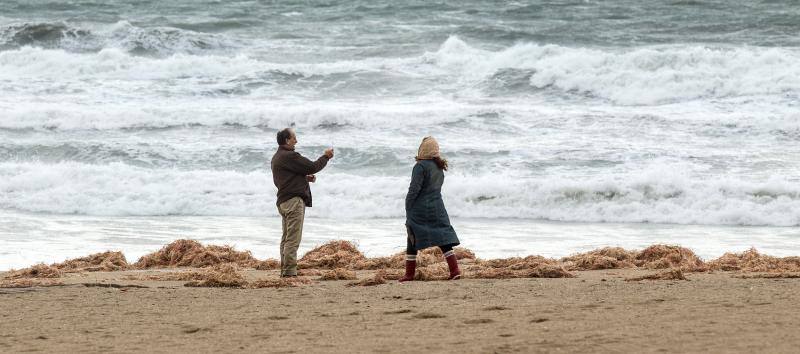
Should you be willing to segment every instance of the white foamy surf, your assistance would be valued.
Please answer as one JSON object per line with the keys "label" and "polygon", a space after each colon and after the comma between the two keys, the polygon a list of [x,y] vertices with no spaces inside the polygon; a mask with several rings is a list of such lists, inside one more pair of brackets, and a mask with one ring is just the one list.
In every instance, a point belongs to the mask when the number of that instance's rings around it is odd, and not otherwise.
{"label": "white foamy surf", "polygon": [[[577,179],[566,176],[549,176],[542,178],[517,178],[509,175],[485,174],[479,176],[455,174],[449,176],[443,190],[450,215],[457,218],[509,218],[583,222],[598,222],[796,226],[800,224],[800,188],[794,183],[776,178],[762,183],[732,179],[712,180],[694,180],[685,175],[662,168],[639,173]],[[0,165],[0,192],[0,208],[31,212],[66,214],[122,216],[165,216],[174,215],[197,216],[278,216],[274,201],[275,190],[268,173],[261,171],[250,172],[137,168],[118,163],[102,166],[73,163],[55,164],[6,164]],[[371,176],[331,172],[320,175],[320,184],[314,186],[315,206],[309,216],[336,219],[403,218],[407,177]]]}

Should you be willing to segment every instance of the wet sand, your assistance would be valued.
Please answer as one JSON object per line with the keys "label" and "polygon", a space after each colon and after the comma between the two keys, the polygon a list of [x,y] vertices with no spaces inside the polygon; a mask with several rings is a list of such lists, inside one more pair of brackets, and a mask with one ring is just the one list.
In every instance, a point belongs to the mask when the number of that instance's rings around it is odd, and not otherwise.
{"label": "wet sand", "polygon": [[[301,287],[248,289],[183,287],[184,281],[128,281],[126,276],[152,274],[157,271],[132,271],[71,274],[61,279],[63,286],[10,289],[0,289],[0,352],[273,352],[277,353],[428,352],[495,353],[580,352],[756,352],[789,353],[800,347],[800,306],[800,279],[742,279],[734,272],[686,273],[688,280],[628,281],[624,279],[656,272],[626,269],[576,272],[577,278],[470,279],[386,284],[366,287],[347,287],[348,281],[322,281]],[[248,278],[276,277],[275,271],[244,271]],[[367,278],[372,272],[359,272],[359,278]]]}

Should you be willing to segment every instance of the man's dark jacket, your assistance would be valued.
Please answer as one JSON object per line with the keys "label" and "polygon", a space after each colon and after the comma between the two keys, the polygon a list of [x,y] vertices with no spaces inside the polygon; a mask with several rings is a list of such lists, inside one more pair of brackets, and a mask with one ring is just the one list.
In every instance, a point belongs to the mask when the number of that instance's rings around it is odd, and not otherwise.
{"label": "man's dark jacket", "polygon": [[315,161],[311,161],[292,149],[290,149],[285,146],[281,145],[272,158],[271,163],[274,184],[278,188],[277,197],[277,203],[278,205],[294,197],[301,197],[307,207],[312,207],[312,198],[310,188],[306,176],[317,173],[325,167],[329,159],[326,155],[321,156]]}

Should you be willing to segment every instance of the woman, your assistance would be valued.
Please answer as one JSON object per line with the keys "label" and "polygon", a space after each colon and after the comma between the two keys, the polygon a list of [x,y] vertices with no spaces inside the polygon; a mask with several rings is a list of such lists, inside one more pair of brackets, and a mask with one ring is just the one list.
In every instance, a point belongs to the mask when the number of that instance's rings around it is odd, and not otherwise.
{"label": "woman", "polygon": [[461,275],[453,248],[460,243],[451,224],[441,196],[441,189],[444,179],[444,172],[448,167],[447,161],[441,158],[437,141],[431,136],[424,138],[419,148],[416,158],[417,162],[413,169],[409,190],[405,201],[407,234],[406,271],[400,282],[413,280],[416,268],[416,256],[419,250],[434,246],[438,246],[442,251],[449,267],[451,280],[459,279]]}

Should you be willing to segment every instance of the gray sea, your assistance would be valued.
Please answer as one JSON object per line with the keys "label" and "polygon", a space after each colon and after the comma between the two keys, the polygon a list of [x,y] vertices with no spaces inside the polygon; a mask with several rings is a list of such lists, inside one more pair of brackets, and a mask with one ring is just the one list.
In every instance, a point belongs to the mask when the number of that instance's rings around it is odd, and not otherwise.
{"label": "gray sea", "polygon": [[251,249],[258,258],[277,257],[280,227],[269,164],[278,130],[294,125],[299,139],[298,151],[313,158],[332,145],[337,155],[317,179],[301,252],[330,239],[354,240],[369,255],[386,255],[404,248],[404,200],[417,147],[423,136],[435,135],[450,166],[442,194],[462,244],[482,257],[540,254],[555,257],[603,246],[643,247],[657,242],[682,244],[709,258],[753,247],[774,255],[800,255],[800,3],[789,0],[745,1],[265,1],[107,1],[5,0],[0,3],[0,269],[61,260],[103,250],[123,250],[130,260],[181,237]]}

